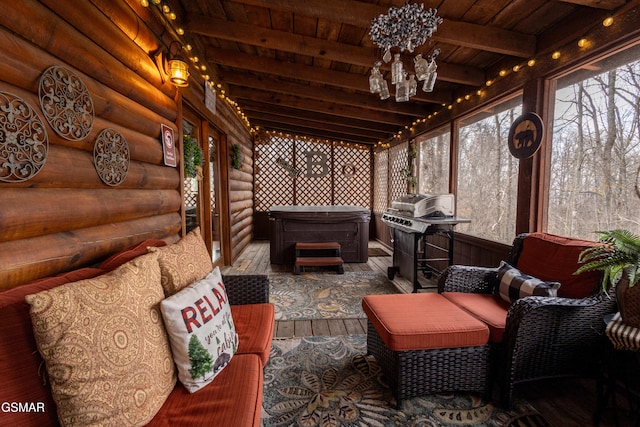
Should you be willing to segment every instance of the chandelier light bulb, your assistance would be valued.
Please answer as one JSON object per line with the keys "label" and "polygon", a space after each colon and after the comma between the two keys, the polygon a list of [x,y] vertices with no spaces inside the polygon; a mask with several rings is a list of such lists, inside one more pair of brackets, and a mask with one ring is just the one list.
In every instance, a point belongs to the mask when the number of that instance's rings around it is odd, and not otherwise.
{"label": "chandelier light bulb", "polygon": [[614,18],[610,16],[603,20],[602,24],[604,27],[608,27],[612,25],[614,21]]}
{"label": "chandelier light bulb", "polygon": [[[393,59],[391,66],[391,84],[396,85],[396,102],[404,102],[417,93],[417,81],[424,81],[423,90],[429,92],[433,90],[437,75],[436,70],[435,57],[441,52],[437,48],[427,59],[418,54],[414,59],[414,65],[415,75],[408,75],[404,67],[401,55],[405,50],[412,53],[416,48],[422,45],[431,37],[443,20],[437,16],[437,9],[425,9],[423,4],[412,4],[406,3],[400,8],[391,7],[386,15],[382,14],[372,20],[369,34],[373,43],[377,45],[384,53],[382,59],[386,64]],[[380,93],[382,99],[386,99],[383,86],[384,78],[378,78],[372,69],[372,74],[369,78],[371,93]],[[392,48],[396,51],[392,54]],[[376,91],[380,87],[380,92]]]}
{"label": "chandelier light bulb", "polygon": [[578,40],[577,45],[581,48],[585,48],[588,44],[588,40],[585,38],[580,38],[582,39]]}
{"label": "chandelier light bulb", "polygon": [[561,55],[560,51],[556,51],[552,53],[551,57],[555,60],[559,59]]}

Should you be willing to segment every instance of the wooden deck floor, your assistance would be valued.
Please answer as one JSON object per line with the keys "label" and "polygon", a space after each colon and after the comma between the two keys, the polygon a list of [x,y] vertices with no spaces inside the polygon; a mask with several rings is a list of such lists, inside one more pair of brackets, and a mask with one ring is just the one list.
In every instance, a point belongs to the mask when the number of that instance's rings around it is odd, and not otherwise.
{"label": "wooden deck floor", "polygon": [[[614,422],[614,412],[610,410],[605,411],[599,424],[594,424],[593,417],[597,402],[596,395],[595,381],[587,379],[553,379],[555,380],[537,381],[516,387],[515,395],[528,400],[555,427],[611,426],[620,426],[624,427],[633,425],[626,413],[618,411],[618,423]],[[356,334],[366,334],[366,319],[352,319],[348,320],[277,321],[275,337],[280,338],[298,336],[318,336]],[[270,264],[269,241],[255,241],[239,256],[233,266],[226,266],[221,269],[224,274],[263,274],[293,272],[293,265],[274,265]],[[391,251],[387,250],[389,256],[368,257],[368,263],[345,263],[345,271],[380,271],[386,274],[387,268],[392,265]],[[409,294],[413,288],[412,283],[396,275],[394,282],[401,291]],[[370,242],[370,247],[385,249],[383,245],[376,242]],[[618,396],[618,402],[624,401],[623,396]]]}

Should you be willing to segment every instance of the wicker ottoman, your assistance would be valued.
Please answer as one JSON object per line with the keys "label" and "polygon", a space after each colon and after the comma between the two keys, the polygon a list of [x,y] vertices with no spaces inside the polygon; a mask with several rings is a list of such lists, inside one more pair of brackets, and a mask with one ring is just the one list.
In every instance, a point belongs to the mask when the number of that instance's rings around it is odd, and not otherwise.
{"label": "wicker ottoman", "polygon": [[455,305],[439,294],[433,293],[377,295],[364,296],[362,303],[363,309],[368,319],[368,330],[367,345],[368,353],[374,356],[388,380],[399,409],[403,400],[417,396],[446,391],[476,391],[488,396],[490,391],[489,370],[489,330],[486,325]]}

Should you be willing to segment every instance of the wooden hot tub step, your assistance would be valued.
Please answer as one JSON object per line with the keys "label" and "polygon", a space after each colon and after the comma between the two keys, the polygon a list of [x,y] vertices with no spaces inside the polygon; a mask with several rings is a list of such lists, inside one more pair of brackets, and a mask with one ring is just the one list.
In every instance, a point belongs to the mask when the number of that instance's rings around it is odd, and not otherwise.
{"label": "wooden hot tub step", "polygon": [[307,266],[336,266],[338,274],[343,274],[344,270],[343,266],[344,262],[341,256],[341,247],[339,243],[335,242],[300,242],[296,244],[296,257],[295,261],[294,274],[300,274],[302,267]]}

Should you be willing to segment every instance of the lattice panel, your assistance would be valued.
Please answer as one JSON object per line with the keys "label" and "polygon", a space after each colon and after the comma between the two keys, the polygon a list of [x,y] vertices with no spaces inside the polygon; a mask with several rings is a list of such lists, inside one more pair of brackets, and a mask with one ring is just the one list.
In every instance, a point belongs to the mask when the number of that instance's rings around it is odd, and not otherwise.
{"label": "lattice panel", "polygon": [[391,200],[395,200],[407,194],[407,185],[406,174],[405,172],[408,166],[408,152],[406,144],[399,144],[389,149],[389,190]]}
{"label": "lattice panel", "polygon": [[389,203],[388,178],[388,167],[389,151],[386,150],[375,153],[374,158],[374,169],[375,173],[374,178],[374,202],[373,211],[376,213],[382,213],[386,211]]}
{"label": "lattice panel", "polygon": [[185,206],[190,207],[197,206],[198,200],[198,184],[196,178],[184,178],[184,196]]}
{"label": "lattice panel", "polygon": [[371,174],[370,151],[367,149],[359,149],[347,147],[339,145],[334,147],[334,204],[339,205],[352,205],[365,207],[369,207],[371,203]]}
{"label": "lattice panel", "polygon": [[274,205],[356,205],[369,208],[371,204],[371,151],[367,147],[346,145],[317,140],[295,139],[285,136],[263,133],[255,138],[255,211],[266,212]]}
{"label": "lattice panel", "polygon": [[296,205],[332,205],[331,194],[331,177],[332,173],[331,162],[331,145],[306,141],[297,141],[296,148],[296,164],[305,165],[303,173],[299,175],[296,181]]}
{"label": "lattice panel", "polygon": [[302,169],[296,168],[293,155],[294,141],[290,139],[275,136],[268,138],[257,138],[255,142],[255,161],[254,165],[255,193],[254,207],[256,211],[266,212],[274,205],[294,205],[293,188],[296,175],[303,173]]}

